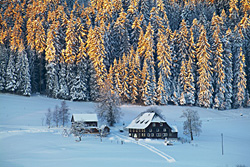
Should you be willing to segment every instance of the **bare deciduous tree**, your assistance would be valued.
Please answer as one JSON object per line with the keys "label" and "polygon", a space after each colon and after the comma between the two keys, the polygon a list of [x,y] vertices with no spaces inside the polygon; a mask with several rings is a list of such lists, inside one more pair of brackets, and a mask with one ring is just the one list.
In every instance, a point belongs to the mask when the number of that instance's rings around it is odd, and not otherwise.
{"label": "bare deciduous tree", "polygon": [[119,97],[116,92],[113,92],[110,88],[110,84],[107,82],[105,82],[105,86],[104,87],[101,91],[100,96],[100,102],[97,106],[96,110],[100,119],[105,122],[106,122],[110,125],[108,126],[112,126],[119,121],[122,115],[122,114],[120,111],[120,101]]}
{"label": "bare deciduous tree", "polygon": [[183,131],[184,129],[183,133],[186,135],[190,136],[191,138],[191,140],[193,140],[193,136],[199,136],[199,135],[202,131],[201,129],[202,125],[202,121],[201,121],[197,111],[192,110],[190,109],[186,109],[181,116],[181,118],[186,118],[186,119],[183,124]]}
{"label": "bare deciduous tree", "polygon": [[48,108],[48,112],[46,113],[45,114],[46,119],[46,123],[50,129],[51,126],[52,118],[52,113],[50,108]]}
{"label": "bare deciduous tree", "polygon": [[60,111],[59,110],[61,121],[63,126],[64,128],[64,126],[69,120],[69,112],[68,114],[69,109],[65,101],[62,101]]}
{"label": "bare deciduous tree", "polygon": [[58,127],[60,119],[59,114],[59,109],[58,105],[56,105],[53,113],[53,120],[56,125],[56,127]]}

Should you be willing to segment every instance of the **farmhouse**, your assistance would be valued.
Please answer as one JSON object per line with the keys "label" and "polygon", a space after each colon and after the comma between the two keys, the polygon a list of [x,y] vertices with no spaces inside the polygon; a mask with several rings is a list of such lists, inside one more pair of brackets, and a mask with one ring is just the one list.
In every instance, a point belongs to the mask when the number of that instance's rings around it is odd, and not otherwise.
{"label": "farmhouse", "polygon": [[127,128],[129,132],[129,136],[135,138],[177,138],[178,136],[177,128],[175,127],[170,127],[164,119],[160,115],[153,111],[146,111],[137,116],[127,127]]}
{"label": "farmhouse", "polygon": [[89,133],[99,133],[98,126],[98,122],[97,115],[95,114],[73,114],[71,119],[72,127],[75,131],[76,130],[80,132]]}

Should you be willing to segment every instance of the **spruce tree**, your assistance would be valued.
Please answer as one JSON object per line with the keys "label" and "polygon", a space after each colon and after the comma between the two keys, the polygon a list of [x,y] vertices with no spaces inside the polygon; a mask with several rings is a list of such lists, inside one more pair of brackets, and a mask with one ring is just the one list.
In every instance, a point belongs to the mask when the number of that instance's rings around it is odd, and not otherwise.
{"label": "spruce tree", "polygon": [[158,69],[158,76],[159,76],[157,92],[158,93],[157,98],[158,96],[158,102],[161,104],[167,104],[167,103],[170,98],[171,92],[170,88],[171,82],[170,75],[171,77],[171,69],[172,63],[171,52],[172,52],[170,47],[168,44],[167,36],[160,30],[159,29],[158,36],[157,51]]}
{"label": "spruce tree", "polygon": [[239,10],[237,6],[238,2],[238,0],[230,0],[229,5],[230,6],[229,11],[229,26],[232,30],[234,27],[234,26],[238,24],[239,20]]}
{"label": "spruce tree", "polygon": [[234,108],[236,108],[243,107],[245,98],[246,90],[246,80],[245,65],[245,57],[243,53],[242,52],[242,48],[240,48],[240,52],[239,55],[235,55],[235,63],[234,72],[235,70],[233,81],[234,95],[233,98],[233,104]]}
{"label": "spruce tree", "polygon": [[227,109],[231,109],[232,101],[233,89],[232,89],[233,71],[232,53],[231,47],[232,48],[231,42],[230,42],[232,37],[232,33],[230,29],[231,28],[229,28],[226,33],[223,39],[222,38],[223,47],[224,67],[226,67],[225,70],[225,108]]}
{"label": "spruce tree", "polygon": [[207,42],[206,31],[204,28],[204,26],[201,27],[201,32],[197,45],[197,57],[198,63],[197,61],[198,69],[198,77],[197,88],[198,88],[197,92],[198,100],[197,102],[199,106],[210,107],[212,103],[212,98],[213,90],[211,82],[212,82],[212,74],[210,58],[210,44]]}
{"label": "spruce tree", "polygon": [[137,65],[137,59],[139,59],[138,54],[138,53],[134,51],[133,47],[131,47],[130,54],[130,56],[128,60],[129,65],[128,68],[129,84],[130,96],[130,100],[132,104],[135,104],[137,100],[138,94],[139,75],[140,70],[139,72],[140,67],[138,63]]}
{"label": "spruce tree", "polygon": [[225,76],[224,59],[222,54],[223,52],[222,43],[220,37],[220,26],[218,22],[216,22],[216,18],[219,18],[215,16],[214,15],[212,22],[213,27],[212,28],[214,31],[212,38],[213,38],[213,42],[211,48],[212,53],[213,57],[213,77],[214,97],[214,108],[223,109],[225,108],[224,104],[225,98],[224,94],[225,92]]}
{"label": "spruce tree", "polygon": [[6,74],[7,70],[8,58],[9,56],[8,55],[7,48],[2,44],[0,44],[0,91],[4,91],[6,84]]}
{"label": "spruce tree", "polygon": [[17,92],[22,95],[29,96],[31,95],[31,88],[30,79],[29,64],[26,51],[25,50],[23,43],[21,41],[21,43],[18,50],[17,60],[16,64],[17,78]]}
{"label": "spruce tree", "polygon": [[12,52],[11,50],[10,54],[7,67],[6,72],[6,85],[5,89],[10,92],[15,92],[17,88],[17,74],[15,66],[16,65],[15,61],[16,63],[16,56],[13,50]]}
{"label": "spruce tree", "polygon": [[86,44],[87,49],[87,53],[90,59],[95,70],[95,75],[96,82],[100,88],[104,86],[104,79],[107,73],[106,70],[106,68],[103,62],[105,57],[105,52],[103,39],[100,33],[100,31],[98,27],[97,27],[93,29],[91,28],[88,35],[87,46]]}
{"label": "spruce tree", "polygon": [[59,88],[57,97],[61,99],[69,99],[69,91],[66,79],[66,64],[64,63],[60,63],[60,70],[58,74],[59,82]]}
{"label": "spruce tree", "polygon": [[138,42],[139,42],[139,38],[141,31],[141,29],[140,24],[141,24],[139,19],[137,18],[139,17],[135,17],[135,19],[132,25],[132,30],[130,40],[130,45],[133,46],[134,50],[137,50]]}

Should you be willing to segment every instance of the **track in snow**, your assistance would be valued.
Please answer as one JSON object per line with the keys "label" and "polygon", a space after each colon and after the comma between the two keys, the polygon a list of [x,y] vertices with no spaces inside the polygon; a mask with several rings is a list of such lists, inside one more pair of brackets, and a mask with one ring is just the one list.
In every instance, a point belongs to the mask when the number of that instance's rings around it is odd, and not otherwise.
{"label": "track in snow", "polygon": [[171,163],[176,162],[176,160],[174,158],[159,150],[153,146],[152,146],[141,141],[135,141],[132,139],[123,135],[117,134],[114,135],[119,138],[124,140],[128,140],[133,143],[137,144],[146,148],[152,152],[158,155],[166,160]]}

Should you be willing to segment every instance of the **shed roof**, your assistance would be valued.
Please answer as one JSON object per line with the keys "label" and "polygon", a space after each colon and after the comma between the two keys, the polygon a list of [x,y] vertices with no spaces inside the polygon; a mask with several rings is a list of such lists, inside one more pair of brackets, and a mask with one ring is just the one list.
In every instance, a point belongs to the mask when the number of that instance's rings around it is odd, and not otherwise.
{"label": "shed roof", "polygon": [[72,116],[72,120],[74,120],[76,122],[82,121],[83,122],[98,122],[97,115],[98,114],[73,114]]}
{"label": "shed roof", "polygon": [[144,129],[149,126],[151,122],[159,123],[164,122],[166,122],[163,118],[156,113],[154,112],[144,112],[142,113],[135,118],[127,127],[127,128],[134,129]]}

